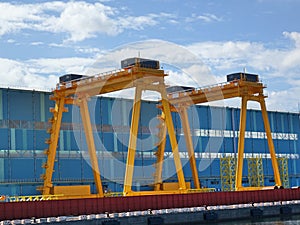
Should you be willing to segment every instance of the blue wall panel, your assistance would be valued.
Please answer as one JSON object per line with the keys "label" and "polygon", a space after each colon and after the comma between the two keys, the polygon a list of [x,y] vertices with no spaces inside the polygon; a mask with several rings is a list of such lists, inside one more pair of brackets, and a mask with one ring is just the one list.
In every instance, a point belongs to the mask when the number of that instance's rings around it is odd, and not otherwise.
{"label": "blue wall panel", "polygon": [[[37,150],[42,150],[47,149],[49,145],[45,143],[46,139],[50,138],[50,134],[49,134],[42,130],[35,130],[33,133],[33,137],[34,137],[36,141],[35,146]],[[33,144],[33,150],[34,148],[34,142]],[[31,136],[32,135],[28,136],[31,137]]]}
{"label": "blue wall panel", "polygon": [[112,133],[104,133],[103,136],[104,145],[107,151],[113,151],[114,149],[114,134]]}
{"label": "blue wall panel", "polygon": [[113,127],[118,127],[123,125],[122,105],[122,101],[120,99],[116,99],[110,102],[112,102],[111,110],[110,115],[111,113],[111,123]]}
{"label": "blue wall panel", "polygon": [[[87,158],[83,158],[81,159],[80,160],[80,168],[82,171],[82,173],[77,177],[84,180],[89,179],[94,179],[93,174],[92,168],[90,162]],[[100,167],[101,168],[101,164],[99,162],[99,169]],[[102,171],[101,169],[100,168],[100,173]]]}
{"label": "blue wall panel", "polygon": [[210,168],[211,170],[210,176],[216,177],[214,176],[220,176],[220,160],[217,158],[213,159],[212,157],[211,162]]}
{"label": "blue wall panel", "polygon": [[9,149],[9,147],[8,134],[9,130],[5,128],[0,128],[0,150],[5,150]]}
{"label": "blue wall panel", "polygon": [[[36,134],[40,132],[45,133],[47,133],[43,130],[44,131],[34,130],[28,130],[27,128],[26,132],[27,136],[27,149],[29,150],[33,150],[37,149],[37,146],[41,147],[41,144],[44,143],[45,143],[46,138],[44,139],[39,139],[39,137],[37,138]],[[46,149],[44,148],[40,148],[41,150]]]}
{"label": "blue wall panel", "polygon": [[199,141],[201,140],[202,147],[201,145],[202,152],[209,152],[210,149],[208,144],[209,138],[207,137],[202,137],[198,139],[200,140]]}
{"label": "blue wall panel", "polygon": [[267,140],[265,139],[256,139],[254,140],[253,141],[253,148],[254,150],[252,151],[259,153],[269,153],[268,145],[267,144]]}
{"label": "blue wall panel", "polygon": [[[224,152],[230,153],[234,153],[234,140],[231,138],[224,138],[223,142],[224,148]],[[236,153],[237,151],[237,141],[236,143]]]}
{"label": "blue wall panel", "polygon": [[45,121],[47,122],[49,118],[53,117],[52,116],[52,113],[49,111],[50,107],[54,107],[54,101],[53,101],[49,99],[51,95],[50,93],[45,93],[45,98],[44,96],[45,102]]}
{"label": "blue wall panel", "polygon": [[[2,152],[4,165],[4,177],[5,181],[24,179],[24,181],[31,179],[38,179],[43,172],[41,166],[46,160],[46,156],[41,155],[42,151],[49,146],[44,142],[50,135],[46,133],[47,121],[52,115],[48,109],[54,105],[53,101],[49,100],[50,93],[7,89],[2,89],[2,114],[3,120],[0,120],[0,150],[12,149],[17,151]],[[202,185],[209,187],[221,187],[218,182],[220,171],[219,158],[214,159],[212,153],[235,153],[237,149],[238,139],[233,140],[232,131],[239,131],[240,109],[202,106],[197,106],[189,109],[188,114],[196,152],[204,152],[207,158],[197,159],[197,163]],[[99,152],[99,163],[101,174],[103,170],[104,178],[117,179],[123,179],[125,168],[125,163],[129,136],[128,132],[131,118],[132,100],[118,99],[101,97],[90,100],[89,105],[92,122],[97,125],[98,131],[94,135],[96,142],[96,147]],[[81,123],[79,110],[74,107],[74,118],[72,118],[72,106],[68,105],[69,112],[63,114],[62,135],[58,143],[59,159],[55,164],[55,172],[53,177],[56,183],[58,179],[89,180],[93,179],[92,171],[86,160],[82,159],[72,151],[76,151],[80,148],[87,152],[86,140],[83,129],[72,131],[71,122]],[[136,160],[137,169],[134,176],[151,179],[151,174],[154,169],[151,164],[155,161],[155,157],[149,158],[149,151],[156,150],[156,137],[158,121],[155,117],[162,112],[156,106],[155,102],[142,101]],[[272,132],[281,134],[273,140],[276,152],[282,154],[293,154],[297,157],[300,147],[299,135],[300,131],[299,113],[268,112],[269,116]],[[250,136],[245,139],[245,153],[258,153],[269,154],[266,138],[251,138],[252,132],[265,132],[261,112],[257,110],[248,110],[247,117],[246,131],[250,131]],[[180,151],[186,152],[185,138],[180,133],[182,127],[179,113],[172,113],[173,120]],[[300,185],[300,168],[299,159],[289,159],[289,174],[295,176],[290,179],[291,185]],[[0,190],[7,190],[11,193],[28,193],[33,190],[31,186],[12,185],[8,187],[0,186]],[[172,157],[164,163],[164,177],[176,177],[173,159]],[[270,159],[263,159],[266,181],[268,185],[273,176],[273,171]],[[182,159],[184,172],[187,178],[191,177],[190,167],[186,159]],[[226,130],[225,134],[231,136],[219,137],[214,137],[214,130]],[[101,154],[102,148],[101,143],[103,143],[106,149],[112,153],[111,157]],[[121,189],[121,184],[105,183],[110,187]],[[171,152],[170,142],[167,135],[166,152]],[[247,176],[247,163],[244,159],[243,175]],[[297,134],[296,138],[290,134]],[[21,156],[25,157],[19,162]],[[205,129],[207,133],[203,134]]]}
{"label": "blue wall panel", "polygon": [[[15,145],[16,148],[14,149],[19,150],[27,150],[27,146],[23,146],[27,143],[24,143],[23,136],[23,130],[19,129],[15,129],[15,139],[14,141],[16,142]],[[16,141],[16,140],[20,140],[21,141]],[[26,140],[27,142],[27,139]]]}
{"label": "blue wall panel", "polygon": [[170,141],[169,136],[167,133],[166,139],[166,143],[165,152],[172,152],[171,144]]}
{"label": "blue wall panel", "polygon": [[[69,105],[65,105],[65,109],[66,107],[68,111],[63,113],[62,119],[62,123],[72,123],[74,121],[72,116],[73,114],[78,115],[79,115],[80,112],[79,111],[77,106]],[[78,120],[75,120],[75,124],[77,121]],[[53,115],[49,116],[52,117],[52,116]]]}
{"label": "blue wall panel", "polygon": [[7,155],[7,156],[4,160],[4,181],[8,181],[11,180],[11,161],[9,157],[10,157],[9,151]]}
{"label": "blue wall panel", "polygon": [[281,140],[279,141],[278,142],[278,152],[288,154],[294,153],[291,151],[291,147],[292,147],[289,142],[288,140]]}
{"label": "blue wall panel", "polygon": [[2,118],[3,120],[7,120],[8,118],[8,96],[7,98],[8,94],[8,89],[1,89],[2,93]]}
{"label": "blue wall panel", "polygon": [[211,174],[210,166],[211,164],[211,159],[204,158],[200,160],[199,163],[198,167],[199,171],[199,176],[208,176],[208,178]]}
{"label": "blue wall panel", "polygon": [[[11,90],[9,93],[8,99],[9,103],[9,109],[8,113],[9,115],[9,119],[14,120],[33,120],[38,116],[38,112],[33,113],[34,100],[32,96],[33,96],[33,92],[22,91],[16,90]],[[21,106],[22,110],[19,110]]]}
{"label": "blue wall panel", "polygon": [[[255,118],[253,115],[253,120],[255,120],[256,121],[255,126],[256,129],[254,130],[260,132],[265,132],[264,123],[263,121],[262,114],[260,111],[255,111]],[[270,119],[270,116],[269,117]]]}
{"label": "blue wall panel", "polygon": [[71,137],[71,150],[72,150],[76,151],[81,149],[83,140],[85,140],[85,137],[82,131],[81,131],[75,130],[77,131],[72,131],[71,134],[70,139]]}
{"label": "blue wall panel", "polygon": [[220,130],[224,130],[226,127],[226,110],[225,108],[217,107],[210,107],[210,113],[208,115],[208,119],[210,123],[210,129]]}
{"label": "blue wall panel", "polygon": [[81,177],[81,161],[77,159],[64,159],[60,158],[59,161],[59,175],[61,178],[68,179],[80,179]]}
{"label": "blue wall panel", "polygon": [[34,168],[35,175],[34,173],[35,179],[40,179],[41,175],[44,174],[44,168],[42,168],[42,165],[46,162],[46,158],[36,158],[35,161],[35,170]]}
{"label": "blue wall panel", "polygon": [[234,119],[234,113],[235,109],[231,108],[226,108],[226,130],[233,130],[235,122]]}
{"label": "blue wall panel", "polygon": [[21,180],[26,179],[31,179],[35,178],[34,167],[34,162],[32,159],[28,158],[12,158],[10,159],[11,173],[11,179]]}
{"label": "blue wall panel", "polygon": [[208,111],[208,107],[201,107],[197,108],[198,113],[200,122],[200,128],[203,129],[210,129],[210,123],[208,117],[209,112]]}
{"label": "blue wall panel", "polygon": [[156,119],[157,116],[160,115],[161,115],[161,110],[160,110],[157,108],[155,103],[147,101],[143,102],[142,101],[141,108],[141,113],[140,122],[141,126],[149,127],[149,124],[151,120]]}

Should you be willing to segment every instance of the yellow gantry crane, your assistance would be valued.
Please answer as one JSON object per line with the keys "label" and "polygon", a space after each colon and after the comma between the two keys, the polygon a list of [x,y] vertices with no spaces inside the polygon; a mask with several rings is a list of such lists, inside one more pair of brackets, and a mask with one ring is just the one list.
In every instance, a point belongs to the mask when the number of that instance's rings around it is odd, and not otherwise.
{"label": "yellow gantry crane", "polygon": [[[133,66],[127,67],[121,70],[97,75],[90,77],[81,77],[78,79],[71,79],[65,82],[61,82],[53,92],[51,99],[55,101],[55,107],[49,110],[53,113],[53,117],[49,121],[52,125],[48,131],[51,137],[45,141],[50,147],[44,151],[47,156],[47,161],[43,166],[46,172],[42,176],[44,181],[43,186],[39,188],[43,195],[47,195],[52,194],[56,195],[63,194],[64,198],[83,197],[92,196],[99,197],[103,197],[103,190],[101,180],[92,128],[87,101],[90,97],[111,92],[135,87],[135,94],[130,131],[129,145],[128,147],[126,168],[124,180],[124,195],[141,195],[132,191],[132,183],[136,145],[141,104],[142,90],[149,90],[156,91],[161,94],[162,110],[162,114],[165,115],[165,122],[172,148],[175,166],[178,179],[179,189],[176,193],[187,191],[185,184],[185,180],[180,159],[173,123],[171,115],[170,105],[168,101],[164,78],[166,74],[158,68],[144,68],[138,63]],[[52,177],[54,170],[54,165],[61,124],[63,113],[67,111],[65,104],[70,104],[77,105],[80,109],[81,116],[89,152],[97,193],[91,196],[89,186],[54,186],[52,182]],[[142,194],[153,194],[152,192],[146,193]],[[174,193],[173,191],[166,193]]]}
{"label": "yellow gantry crane", "polygon": [[[235,190],[257,190],[274,188],[274,186],[268,187],[242,187],[242,176],[244,155],[245,137],[246,124],[247,102],[250,101],[255,101],[260,104],[269,150],[271,158],[273,171],[274,173],[275,187],[281,187],[282,183],[280,178],[280,174],[277,161],[268,117],[265,102],[266,97],[263,93],[264,86],[258,79],[257,75],[254,76],[254,80],[252,74],[248,74],[252,79],[247,79],[247,74],[237,73],[226,76],[229,78],[229,82],[208,87],[180,93],[170,94],[168,97],[170,104],[180,107],[188,107],[191,105],[237,97],[241,97],[242,101],[241,106],[240,123],[238,145],[237,168],[236,167]],[[181,117],[183,124],[188,124],[187,118]]]}
{"label": "yellow gantry crane", "polygon": [[[55,104],[54,108],[50,109],[54,116],[49,120],[51,127],[48,131],[51,137],[45,141],[50,146],[45,151],[47,158],[47,162],[43,165],[45,172],[42,176],[43,181],[43,186],[39,188],[43,195],[61,195],[61,198],[67,198],[104,197],[93,133],[93,126],[91,122],[88,105],[88,101],[90,97],[121,90],[128,88],[135,88],[135,95],[133,105],[128,148],[123,192],[123,196],[141,195],[164,194],[188,193],[193,191],[185,181],[172,119],[171,111],[175,111],[179,113],[182,121],[182,125],[194,183],[194,191],[206,191],[200,188],[200,184],[192,141],[192,137],[187,112],[189,106],[206,102],[236,97],[242,97],[242,104],[240,122],[240,129],[236,178],[236,190],[253,189],[263,189],[260,187],[242,187],[242,175],[247,104],[248,101],[256,101],[260,103],[272,161],[276,186],[281,186],[281,182],[265,104],[263,92],[264,86],[259,82],[250,82],[243,78],[229,82],[225,84],[212,86],[204,89],[194,89],[189,91],[167,94],[164,77],[168,75],[159,68],[159,61],[137,58],[122,60],[122,69],[93,76],[69,75],[65,75],[66,80],[61,80],[51,97]],[[55,186],[52,182],[52,177],[54,170],[54,166],[63,113],[67,111],[66,104],[72,104],[79,107],[81,116],[93,173],[97,194],[91,194],[90,185],[70,186]],[[161,139],[156,152],[157,160],[155,165],[154,186],[154,191],[146,191],[136,192],[132,190],[132,183],[141,105],[142,93],[145,90],[157,91],[161,96],[161,110],[159,135]],[[178,182],[176,189],[164,187],[162,179],[162,172],[166,139],[166,135],[169,135]]]}

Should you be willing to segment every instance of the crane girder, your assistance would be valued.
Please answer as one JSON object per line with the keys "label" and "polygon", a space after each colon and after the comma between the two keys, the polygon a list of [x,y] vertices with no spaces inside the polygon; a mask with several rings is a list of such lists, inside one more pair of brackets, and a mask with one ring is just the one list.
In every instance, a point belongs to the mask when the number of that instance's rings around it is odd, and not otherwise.
{"label": "crane girder", "polygon": [[[136,88],[131,124],[128,151],[124,181],[124,186],[123,195],[130,195],[167,194],[186,193],[190,193],[185,181],[181,163],[177,141],[171,114],[171,110],[179,113],[183,124],[183,127],[195,188],[194,190],[201,192],[200,184],[197,170],[194,150],[192,144],[192,136],[188,119],[187,108],[192,105],[238,97],[242,98],[242,102],[240,120],[240,129],[236,178],[236,190],[243,190],[248,189],[241,186],[246,121],[247,101],[256,101],[260,103],[270,152],[276,185],[281,186],[281,182],[269,123],[264,98],[267,98],[263,93],[264,85],[259,82],[252,82],[241,79],[228,82],[207,87],[171,93],[167,94],[166,86],[164,78],[167,74],[163,70],[157,69],[144,68],[137,66],[121,69],[121,70],[104,73],[80,79],[59,83],[50,98],[51,100],[55,101],[55,108],[51,110],[53,117],[49,120],[52,127],[49,129],[50,137],[47,141],[49,147],[45,152],[48,158],[44,167],[46,171],[43,176],[44,184],[41,189],[44,195],[48,195],[55,191],[68,190],[68,188],[60,187],[55,188],[52,183],[52,177],[57,147],[63,112],[66,112],[65,104],[73,104],[79,106],[83,123],[97,191],[96,197],[104,197],[103,192],[96,150],[93,135],[93,131],[94,127],[91,123],[87,101],[90,97],[131,88]],[[178,179],[178,190],[174,190],[164,191],[160,190],[162,179],[161,175],[162,169],[164,146],[158,146],[158,151],[156,155],[158,156],[155,177],[157,184],[154,184],[154,191],[142,192],[132,192],[132,184],[137,133],[138,131],[142,93],[145,90],[155,91],[161,94],[161,99],[159,107],[162,110],[163,126],[160,132],[160,136],[165,139],[168,132]],[[88,186],[76,186],[66,194],[75,196],[72,190],[90,195]],[[65,196],[62,198],[70,198],[70,196]],[[165,145],[165,141],[160,142]],[[88,197],[86,196],[76,196],[79,197]]]}

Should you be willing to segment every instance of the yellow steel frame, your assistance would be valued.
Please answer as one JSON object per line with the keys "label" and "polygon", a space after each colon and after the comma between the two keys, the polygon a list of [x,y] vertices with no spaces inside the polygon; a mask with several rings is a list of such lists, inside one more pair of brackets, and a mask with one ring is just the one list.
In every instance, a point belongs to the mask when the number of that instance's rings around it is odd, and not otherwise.
{"label": "yellow steel frame", "polygon": [[175,131],[172,119],[171,111],[169,102],[167,98],[166,88],[162,88],[161,92],[162,98],[162,103],[163,111],[165,115],[165,119],[170,141],[174,159],[175,166],[177,173],[178,181],[179,185],[179,189],[184,190],[186,190],[186,186],[184,178],[184,176],[181,163],[179,154],[177,141],[176,138]]}
{"label": "yellow steel frame", "polygon": [[187,109],[186,107],[180,107],[179,109],[179,113],[181,118],[184,135],[189,158],[190,165],[195,188],[198,189],[200,189],[200,183],[198,175],[194,150],[192,141],[192,137],[190,129],[190,125],[189,125]]}
{"label": "yellow steel frame", "polygon": [[62,195],[34,195],[30,196],[11,196],[7,197],[8,202],[21,202],[36,201],[40,201],[57,200],[64,196]]}
{"label": "yellow steel frame", "polygon": [[135,154],[137,138],[138,131],[138,127],[140,115],[141,102],[142,90],[140,86],[137,86],[135,92],[135,97],[133,105],[132,116],[131,124],[129,141],[128,148],[127,159],[125,175],[124,180],[124,186],[123,193],[126,195],[132,192],[132,183],[134,167]]}
{"label": "yellow steel frame", "polygon": [[[104,197],[97,157],[92,128],[87,101],[90,96],[107,93],[125,88],[136,88],[133,108],[127,159],[124,180],[124,186],[123,195],[139,195],[156,194],[187,193],[192,191],[187,189],[182,168],[174,127],[171,114],[171,109],[164,82],[164,71],[135,67],[132,68],[99,75],[84,80],[72,81],[58,85],[54,93],[55,108],[52,111],[54,116],[51,120],[52,126],[49,131],[51,136],[47,142],[50,147],[45,152],[48,156],[47,162],[44,166],[45,170],[44,179],[44,184],[41,188],[43,195],[49,195],[53,186],[52,181],[52,177],[60,128],[61,127],[62,113],[67,110],[64,107],[65,104],[75,104],[79,106],[89,152],[97,193],[89,195],[91,197]],[[156,184],[154,188],[155,192],[132,192],[132,185],[136,145],[139,122],[142,92],[144,90],[158,91],[161,95],[163,125],[159,135],[162,137],[162,142],[158,148],[155,180]],[[179,189],[170,191],[159,191],[160,189],[163,162],[166,137],[167,132],[170,139],[176,171],[178,179]],[[191,139],[190,130],[185,109],[181,112],[185,128],[184,128],[187,139],[188,151],[190,158],[190,162],[194,171],[193,176],[195,180],[195,187],[200,187]],[[66,199],[75,197],[67,194],[60,198]],[[194,189],[194,191],[202,191],[204,190]],[[80,198],[89,196],[76,196]]]}
{"label": "yellow steel frame", "polygon": [[[179,113],[181,119],[186,145],[187,150],[189,158],[190,168],[191,166],[192,175],[194,183],[194,188],[198,190],[201,189],[200,182],[197,169],[195,156],[192,139],[192,136],[189,123],[187,109],[190,105],[181,104],[175,108],[174,106],[171,106],[170,110]],[[162,186],[162,173],[162,164],[164,153],[166,141],[165,139],[166,137],[166,132],[167,130],[165,124],[165,116],[163,112],[159,120],[163,121],[159,126],[160,129],[159,134],[159,140],[163,140],[159,143],[157,152],[155,153],[157,157],[157,161],[155,165],[156,171],[154,175],[155,179],[154,186],[154,190],[161,190]],[[158,108],[162,108],[161,106]]]}
{"label": "yellow steel frame", "polygon": [[[200,184],[198,176],[187,112],[187,108],[191,105],[212,101],[236,97],[242,97],[242,102],[240,122],[240,129],[235,188],[237,190],[243,190],[248,188],[242,187],[242,174],[244,150],[246,119],[247,101],[256,101],[260,103],[274,173],[275,185],[281,186],[281,182],[265,104],[263,92],[264,86],[258,82],[249,82],[242,80],[230,82],[223,85],[217,85],[206,88],[183,93],[167,95],[164,81],[164,71],[137,67],[135,67],[94,76],[86,79],[59,84],[54,92],[55,108],[51,110],[53,114],[53,118],[49,121],[53,124],[49,131],[51,139],[47,140],[49,147],[45,152],[48,156],[47,162],[44,164],[45,174],[43,175],[44,183],[41,188],[43,195],[49,195],[53,186],[52,181],[52,177],[61,122],[65,104],[77,104],[79,105],[85,133],[97,191],[97,195],[90,195],[94,197],[104,197],[103,193],[95,145],[93,135],[93,131],[88,110],[87,97],[97,95],[134,87],[136,88],[132,116],[126,168],[124,179],[124,183],[123,196],[136,195],[186,193],[191,192],[186,186],[183,172],[173,123],[171,114],[171,110],[179,112],[181,117],[188,152],[196,191],[200,191]],[[157,163],[156,165],[154,191],[146,192],[132,192],[132,184],[137,137],[140,113],[142,93],[143,90],[150,90],[159,92],[161,94],[162,124],[159,135],[162,139],[157,152]],[[169,135],[178,181],[179,189],[172,191],[162,191],[160,187],[162,183],[162,167],[164,156],[166,133]],[[261,190],[269,187],[260,187]],[[255,189],[255,186],[247,189]],[[174,106],[178,106],[176,110]]]}
{"label": "yellow steel frame", "polygon": [[42,191],[43,195],[49,195],[51,187],[53,187],[52,181],[52,177],[54,170],[54,161],[55,163],[56,150],[58,142],[60,128],[62,117],[63,111],[67,111],[64,107],[65,101],[65,97],[59,97],[55,91],[54,95],[53,100],[55,100],[55,107],[49,110],[53,113],[53,117],[48,121],[52,124],[52,126],[48,131],[50,134],[50,138],[46,140],[46,143],[49,144],[49,148],[44,151],[44,153],[48,156],[47,158],[47,162],[41,167],[45,168],[45,173],[40,177],[45,180],[44,181],[43,187],[39,188]]}
{"label": "yellow steel frame", "polygon": [[236,168],[235,170],[236,163],[236,159],[232,157],[222,157],[220,160],[220,167],[221,179],[222,191],[231,191],[235,190],[235,174]]}
{"label": "yellow steel frame", "polygon": [[[154,84],[145,83],[140,81],[136,86],[135,97],[133,105],[129,142],[127,159],[124,182],[124,186],[123,195],[126,196],[154,194],[161,194],[178,193],[187,192],[183,171],[178,149],[178,146],[174,130],[174,125],[172,119],[170,106],[167,97],[166,89],[163,80],[155,80],[154,79],[155,83],[159,82],[159,84]],[[179,187],[179,191],[161,191],[160,189],[162,169],[164,147],[159,148],[159,152],[157,152],[157,156],[158,156],[155,175],[155,184],[154,191],[143,192],[132,192],[132,183],[134,167],[135,153],[137,137],[139,120],[140,114],[141,100],[142,90],[151,90],[158,91],[161,95],[162,101],[162,117],[166,124],[162,124],[167,128],[162,127],[161,134],[164,140],[167,132],[169,136],[176,170],[178,181]],[[163,142],[165,143],[165,139]]]}
{"label": "yellow steel frame", "polygon": [[264,180],[263,167],[262,158],[254,157],[256,158],[247,158],[248,170],[248,174],[249,186],[259,187],[263,187],[264,185]]}
{"label": "yellow steel frame", "polygon": [[88,150],[90,157],[91,164],[93,172],[94,179],[97,192],[100,198],[104,196],[103,191],[98,163],[95,144],[93,135],[93,131],[90,118],[86,96],[78,99],[78,104],[80,108],[80,110],[81,116],[83,121],[82,121],[86,138],[86,141],[88,146]]}
{"label": "yellow steel frame", "polygon": [[[269,121],[265,104],[264,100],[265,96],[261,94],[257,96],[252,96],[246,95],[242,96],[242,98],[240,120],[239,142],[238,143],[238,155],[236,175],[236,179],[235,188],[237,190],[253,190],[257,189],[258,190],[263,188],[261,187],[242,187],[242,173],[243,169],[244,151],[246,121],[247,105],[247,101],[256,101],[260,103],[262,114],[264,125],[268,143],[269,150],[271,158],[274,175],[275,182],[275,186],[280,186],[282,185],[277,161],[273,142],[271,132]],[[269,187],[272,188],[274,187]]]}
{"label": "yellow steel frame", "polygon": [[[259,82],[249,82],[242,79],[220,85],[216,85],[205,88],[204,89],[194,90],[188,92],[172,94],[169,95],[169,100],[172,105],[177,105],[184,104],[185,106],[213,101],[220,100],[237,97],[241,97],[242,99],[241,107],[240,124],[237,165],[235,183],[235,190],[250,190],[274,188],[275,187],[242,187],[242,175],[244,155],[245,131],[246,127],[246,123],[247,101],[257,101],[260,105],[262,113],[263,121],[268,143],[269,150],[271,158],[273,170],[274,174],[275,186],[282,186],[273,142],[272,138],[271,131],[264,99],[267,97],[263,95],[263,90],[264,86]],[[177,110],[175,107],[171,109],[175,111]]]}
{"label": "yellow steel frame", "polygon": [[290,187],[289,182],[288,165],[288,158],[283,157],[279,157],[281,158],[278,158],[278,162],[279,166],[280,174],[282,180],[282,184],[284,188],[288,188]]}
{"label": "yellow steel frame", "polygon": [[161,116],[159,116],[160,124],[158,125],[159,131],[158,135],[159,143],[157,143],[157,152],[155,152],[156,158],[156,162],[154,165],[155,169],[154,178],[154,191],[158,191],[161,190],[162,186],[162,173],[164,154],[165,150],[166,140],[167,128],[165,122],[165,114],[162,112]]}

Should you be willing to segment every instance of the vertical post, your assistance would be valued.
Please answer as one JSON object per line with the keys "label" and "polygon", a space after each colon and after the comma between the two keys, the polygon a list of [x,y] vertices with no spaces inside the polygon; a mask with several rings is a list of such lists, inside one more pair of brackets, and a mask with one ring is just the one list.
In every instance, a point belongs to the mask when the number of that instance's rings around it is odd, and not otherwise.
{"label": "vertical post", "polygon": [[142,88],[138,85],[137,84],[135,92],[135,96],[133,106],[131,123],[130,132],[129,143],[127,157],[125,174],[124,181],[124,185],[123,194],[126,195],[131,192],[132,192],[132,184],[134,165],[135,155],[136,149],[137,137],[139,121],[140,114],[141,102]]}
{"label": "vertical post", "polygon": [[171,112],[169,102],[167,99],[167,95],[166,90],[164,84],[161,89],[162,101],[163,111],[165,114],[166,119],[165,119],[169,136],[173,154],[175,166],[177,173],[178,181],[179,185],[179,189],[184,190],[186,190],[185,180],[182,168],[182,166],[178,149],[178,146],[174,130],[174,126],[173,124]]}
{"label": "vertical post", "polygon": [[82,97],[79,101],[80,113],[81,113],[82,121],[84,128],[86,139],[87,144],[90,157],[91,164],[97,192],[99,196],[100,197],[104,197],[103,192],[102,184],[101,181],[100,174],[96,152],[95,144],[94,140],[92,127],[88,108],[87,99]]}
{"label": "vertical post", "polygon": [[64,109],[65,99],[64,97],[56,96],[55,101],[55,107],[49,110],[53,113],[53,116],[51,120],[52,126],[49,133],[50,133],[50,137],[47,142],[49,145],[48,149],[44,153],[48,155],[47,158],[47,162],[43,166],[45,169],[45,173],[43,177],[44,181],[42,192],[43,195],[49,195],[50,193],[50,188],[53,186],[52,181],[52,177],[54,170],[54,165],[56,154],[57,147],[60,131],[62,116]]}
{"label": "vertical post", "polygon": [[246,96],[242,96],[241,112],[240,117],[239,139],[238,142],[238,154],[236,172],[236,176],[235,189],[238,190],[242,187],[242,173],[243,169],[244,151],[245,136],[246,122],[247,105],[248,97]]}
{"label": "vertical post", "polygon": [[189,157],[190,167],[191,167],[192,175],[194,181],[194,185],[196,189],[200,189],[200,184],[197,169],[196,163],[194,150],[193,147],[192,139],[188,117],[187,108],[185,107],[181,107],[179,110],[179,112],[181,117],[182,125],[184,133],[186,144],[187,149]]}
{"label": "vertical post", "polygon": [[263,120],[267,138],[269,150],[271,156],[272,166],[273,167],[275,184],[277,186],[282,186],[281,178],[280,177],[280,173],[278,167],[278,163],[276,157],[275,150],[272,138],[270,126],[267,112],[265,104],[264,96],[260,96],[259,100],[261,108]]}
{"label": "vertical post", "polygon": [[162,173],[164,154],[165,150],[166,140],[167,128],[165,122],[165,115],[162,111],[161,119],[161,123],[159,129],[159,138],[161,141],[162,142],[158,143],[158,148],[156,153],[155,153],[157,158],[155,166],[155,171],[154,180],[155,178],[154,185],[154,191],[158,191],[161,189],[162,179]]}

